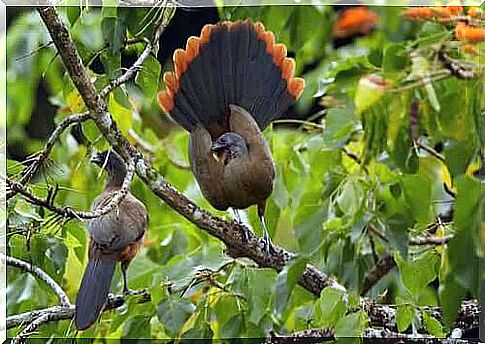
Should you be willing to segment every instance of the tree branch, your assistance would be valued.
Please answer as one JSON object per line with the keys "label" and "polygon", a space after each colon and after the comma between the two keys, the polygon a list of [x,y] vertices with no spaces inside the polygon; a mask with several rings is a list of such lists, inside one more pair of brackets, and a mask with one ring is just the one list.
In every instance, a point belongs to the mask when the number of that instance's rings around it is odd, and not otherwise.
{"label": "tree branch", "polygon": [[[406,334],[398,333],[385,329],[378,329],[368,328],[365,329],[362,337],[364,343],[387,343],[391,342],[402,343],[404,339],[406,343],[433,344],[471,344],[476,342],[461,339],[449,338],[437,339],[436,337],[428,335],[416,334]],[[321,343],[321,342],[335,339],[335,335],[333,330],[329,328],[317,328],[295,332],[288,335],[282,335],[271,332],[267,342],[276,344],[291,343]]]}
{"label": "tree branch", "polygon": [[[8,317],[6,321],[7,325],[7,329],[10,328],[19,326],[23,324],[29,324],[10,342],[13,344],[23,344],[37,329],[41,325],[48,322],[71,319],[75,316],[75,306],[68,304],[70,305],[57,306],[25,313],[18,315]],[[103,312],[119,307],[124,304],[125,299],[125,295],[118,295],[109,298],[103,310]],[[150,295],[144,290],[140,291],[131,292],[130,295],[141,295],[142,297],[139,303],[148,302],[150,299]]]}
{"label": "tree branch", "polygon": [[132,158],[128,161],[127,172],[125,177],[122,186],[111,199],[107,205],[93,211],[77,211],[69,207],[59,207],[54,204],[52,199],[43,199],[32,194],[21,184],[7,178],[6,180],[8,188],[24,196],[27,201],[32,204],[44,207],[64,217],[68,218],[87,219],[96,218],[106,214],[112,211],[117,207],[127,194],[129,191],[135,168]]}
{"label": "tree branch", "polygon": [[19,259],[4,255],[0,253],[0,257],[1,257],[6,259],[6,265],[19,268],[24,271],[32,274],[47,284],[59,298],[60,304],[62,306],[70,306],[71,304],[69,299],[67,295],[57,282],[52,279],[48,274],[38,267],[26,262]]}
{"label": "tree branch", "polygon": [[361,295],[365,295],[379,280],[390,272],[396,265],[393,254],[391,253],[386,253],[379,259],[371,271],[367,275],[365,278],[362,291],[361,290]]}
{"label": "tree branch", "polygon": [[149,57],[152,52],[158,50],[158,46],[161,35],[168,25],[171,18],[174,12],[175,7],[173,7],[169,0],[163,0],[159,7],[163,7],[162,12],[162,18],[167,14],[165,12],[168,8],[169,10],[168,18],[163,18],[166,20],[161,20],[155,32],[152,40],[143,40],[146,44],[145,48],[138,58],[134,63],[123,75],[116,79],[110,82],[110,84],[103,88],[100,92],[100,96],[104,98],[107,95],[116,88],[125,83],[131,79],[135,77],[136,73],[141,69],[144,62]]}
{"label": "tree branch", "polygon": [[[40,168],[49,155],[54,145],[61,134],[69,127],[73,124],[78,123],[85,121],[89,119],[88,113],[84,113],[82,114],[74,114],[69,116],[65,118],[57,125],[55,129],[49,137],[42,151],[37,154],[33,163],[25,169],[19,182],[21,185],[25,185],[29,183],[32,179],[38,172]],[[16,194],[15,190],[11,190],[6,194],[7,200]]]}

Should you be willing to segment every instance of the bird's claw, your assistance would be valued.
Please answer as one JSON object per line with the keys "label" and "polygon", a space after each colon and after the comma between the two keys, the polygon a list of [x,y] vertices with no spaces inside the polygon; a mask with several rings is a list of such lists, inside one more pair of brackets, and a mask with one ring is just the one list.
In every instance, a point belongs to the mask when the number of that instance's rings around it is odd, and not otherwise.
{"label": "bird's claw", "polygon": [[237,219],[233,219],[232,223],[233,227],[238,227],[238,230],[240,230],[242,234],[242,238],[246,244],[249,240],[249,232],[250,230],[245,226],[243,222]]}
{"label": "bird's claw", "polygon": [[123,296],[125,297],[137,294],[137,291],[129,289],[130,288],[124,288],[122,292]]}
{"label": "bird's claw", "polygon": [[272,243],[272,241],[269,235],[265,230],[261,239],[260,239],[264,247],[266,254],[269,256],[276,252]]}

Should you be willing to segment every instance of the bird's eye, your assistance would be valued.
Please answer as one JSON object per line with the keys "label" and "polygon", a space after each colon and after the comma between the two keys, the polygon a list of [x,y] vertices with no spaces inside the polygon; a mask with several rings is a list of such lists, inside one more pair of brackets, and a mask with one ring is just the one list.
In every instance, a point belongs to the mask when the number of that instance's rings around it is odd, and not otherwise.
{"label": "bird's eye", "polygon": [[220,143],[224,143],[222,144],[226,143],[226,138],[222,137],[221,139],[220,137]]}

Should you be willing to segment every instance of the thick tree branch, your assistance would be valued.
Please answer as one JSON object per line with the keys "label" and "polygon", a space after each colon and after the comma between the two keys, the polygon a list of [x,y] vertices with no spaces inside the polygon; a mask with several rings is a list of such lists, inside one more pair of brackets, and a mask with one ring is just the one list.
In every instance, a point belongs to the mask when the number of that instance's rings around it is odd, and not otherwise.
{"label": "thick tree branch", "polygon": [[70,306],[71,304],[69,299],[67,295],[57,282],[53,280],[50,276],[41,269],[33,265],[22,260],[1,254],[0,257],[5,258],[8,266],[16,267],[21,269],[32,274],[47,284],[59,298],[60,304],[62,306]]}
{"label": "thick tree branch", "polygon": [[[364,330],[362,338],[364,343],[405,343],[434,344],[471,344],[476,342],[461,339],[449,338],[437,339],[436,337],[428,335],[417,334],[406,334],[398,333],[385,329],[378,329],[368,328]],[[287,335],[281,335],[271,332],[267,342],[277,344],[282,343],[318,343],[335,339],[334,331],[329,328],[316,328],[297,332]]]}

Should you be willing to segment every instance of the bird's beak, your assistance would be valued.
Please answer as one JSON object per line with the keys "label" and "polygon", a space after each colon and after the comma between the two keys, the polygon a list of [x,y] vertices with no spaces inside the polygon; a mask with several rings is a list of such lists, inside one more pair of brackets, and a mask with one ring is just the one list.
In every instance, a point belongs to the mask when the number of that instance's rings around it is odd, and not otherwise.
{"label": "bird's beak", "polygon": [[214,153],[216,153],[220,151],[225,148],[225,146],[220,144],[216,142],[214,142],[211,147],[211,151]]}
{"label": "bird's beak", "polygon": [[95,154],[95,155],[91,157],[90,162],[92,163],[99,164],[99,165],[103,164],[104,161],[103,160],[98,154]]}

